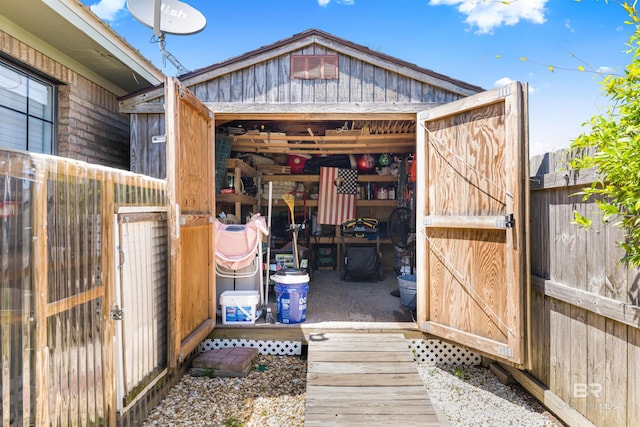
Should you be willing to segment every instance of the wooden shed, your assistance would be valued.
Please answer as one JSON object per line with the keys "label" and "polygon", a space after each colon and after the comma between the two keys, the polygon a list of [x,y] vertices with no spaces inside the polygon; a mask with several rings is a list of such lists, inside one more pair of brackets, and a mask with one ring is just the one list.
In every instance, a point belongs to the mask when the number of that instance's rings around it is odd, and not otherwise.
{"label": "wooden shed", "polygon": [[[528,193],[527,86],[515,82],[499,90],[485,91],[481,88],[392,57],[315,29],[311,29],[229,60],[180,76],[179,93],[192,94],[210,111],[217,134],[230,135],[232,151],[270,156],[300,154],[416,154],[416,214],[417,328],[520,367],[527,366],[528,266],[527,255]],[[121,98],[120,111],[131,115],[131,170],[176,182],[189,179],[178,170],[164,170],[168,155],[158,138],[166,134],[168,143],[183,117],[165,115],[165,88],[157,87]],[[259,193],[255,199],[215,194],[217,214],[222,203],[233,206],[242,218],[245,204],[251,210],[260,209],[262,198]],[[387,215],[396,206],[392,200],[358,200],[358,216]],[[281,175],[255,173],[264,182],[298,181],[315,183],[319,176],[290,175],[285,170]],[[383,179],[374,175],[358,177],[362,183]],[[180,152],[180,162],[189,162],[186,145]],[[189,245],[181,238],[180,246]]]}

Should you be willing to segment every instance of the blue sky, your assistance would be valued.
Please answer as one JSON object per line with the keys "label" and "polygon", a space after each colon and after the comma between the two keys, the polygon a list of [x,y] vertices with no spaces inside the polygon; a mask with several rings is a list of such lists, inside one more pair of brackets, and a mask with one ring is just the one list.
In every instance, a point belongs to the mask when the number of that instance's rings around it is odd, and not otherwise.
{"label": "blue sky", "polygon": [[[166,35],[166,49],[189,71],[217,63],[312,28],[318,29],[372,49],[487,89],[495,88],[505,81],[516,80],[529,83],[530,154],[534,155],[567,147],[571,141],[586,129],[580,126],[593,115],[605,112],[610,103],[602,94],[600,82],[605,73],[622,73],[632,57],[624,51],[633,27],[624,24],[627,15],[618,3],[601,0],[279,0],[181,0],[203,13],[207,21],[206,27],[194,35]],[[125,0],[81,0],[167,75],[177,75],[176,67],[163,59],[157,43],[152,43],[152,30],[139,22],[128,13]]]}

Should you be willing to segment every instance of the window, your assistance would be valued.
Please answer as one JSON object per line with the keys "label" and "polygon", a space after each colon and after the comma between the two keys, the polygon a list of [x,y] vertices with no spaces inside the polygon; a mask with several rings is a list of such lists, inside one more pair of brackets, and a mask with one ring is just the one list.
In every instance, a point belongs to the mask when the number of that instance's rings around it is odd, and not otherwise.
{"label": "window", "polygon": [[338,79],[338,55],[291,55],[291,78],[300,79]]}
{"label": "window", "polygon": [[2,131],[0,135],[0,147],[51,154],[53,150],[55,124],[54,120],[55,114],[54,102],[55,88],[53,84],[44,81],[31,74],[0,61],[0,127]]}

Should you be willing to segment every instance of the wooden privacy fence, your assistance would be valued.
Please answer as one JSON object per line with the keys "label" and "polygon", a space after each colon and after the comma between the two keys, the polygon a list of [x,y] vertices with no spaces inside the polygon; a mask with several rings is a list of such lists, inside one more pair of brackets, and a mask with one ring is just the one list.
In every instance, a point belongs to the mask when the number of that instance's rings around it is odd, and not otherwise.
{"label": "wooden privacy fence", "polygon": [[[126,347],[126,338],[117,341],[119,309],[127,303],[133,310],[135,292],[139,292],[143,300],[150,300],[139,286],[143,281],[125,271],[127,257],[132,270],[153,268],[150,275],[157,302],[166,299],[166,218],[162,219],[162,209],[167,209],[166,182],[127,172],[55,157],[0,150],[0,360],[2,367],[0,378],[0,418],[2,425],[114,425],[117,410],[123,406],[115,397],[124,397],[130,389],[143,386],[151,373],[161,370],[166,364],[166,344],[151,333],[142,331],[137,338],[146,339],[144,352],[131,345],[124,354],[116,346],[117,342]],[[133,224],[141,220],[141,212],[160,211],[145,218],[153,224],[145,229],[157,230],[147,238]],[[130,241],[144,241],[155,242],[150,251],[131,251],[125,255],[122,251]],[[166,328],[166,308],[155,310],[150,307],[146,312],[162,328]],[[117,360],[128,356],[137,360],[118,368]],[[136,321],[151,330],[158,330],[136,316]],[[151,361],[142,361],[143,353],[154,353]],[[131,224],[125,229],[126,241],[119,224]],[[142,256],[151,259],[150,264],[139,261]]]}
{"label": "wooden privacy fence", "polygon": [[[583,187],[590,185],[596,178],[593,173],[577,174],[566,167],[567,153],[563,151],[533,158],[531,162],[531,240],[532,304],[531,310],[532,346],[532,375],[549,388],[545,401],[552,410],[567,412],[563,406],[574,409],[568,420],[578,424],[587,421],[599,426],[640,426],[640,271],[618,264],[624,253],[615,243],[623,238],[621,232],[613,224],[602,224],[600,211],[593,202],[582,202],[581,196],[573,196]],[[572,223],[574,210],[593,219],[593,228],[587,231]]]}
{"label": "wooden privacy fence", "polygon": [[[156,380],[170,363],[164,336],[171,327],[166,267],[169,263],[166,181],[61,158],[0,150],[0,418],[3,425],[109,425]],[[564,169],[563,152],[532,159],[531,202],[531,373],[545,388],[537,397],[572,424],[590,422],[599,426],[640,426],[640,271],[619,265],[622,252],[614,242],[622,238],[619,230],[598,220],[600,214],[594,204],[571,195],[596,178],[592,173],[579,175]],[[585,232],[572,223],[574,209],[593,219],[593,229]],[[182,293],[190,293],[190,283],[180,283]],[[124,308],[124,323],[115,320]]]}

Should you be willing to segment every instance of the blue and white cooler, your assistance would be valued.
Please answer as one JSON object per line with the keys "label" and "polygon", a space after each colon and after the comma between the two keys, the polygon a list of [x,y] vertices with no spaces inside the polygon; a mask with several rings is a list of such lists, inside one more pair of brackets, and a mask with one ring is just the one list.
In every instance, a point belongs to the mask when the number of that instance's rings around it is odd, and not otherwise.
{"label": "blue and white cooler", "polygon": [[277,308],[277,322],[285,324],[292,324],[304,322],[306,318],[307,300],[307,295],[309,288],[309,275],[305,271],[297,269],[285,269],[277,272],[272,278],[275,283],[274,289],[276,294]]}

